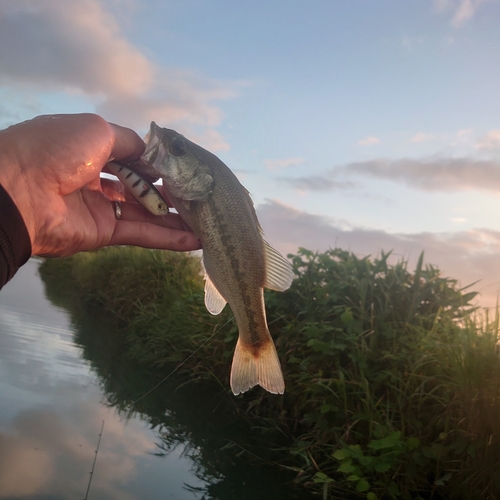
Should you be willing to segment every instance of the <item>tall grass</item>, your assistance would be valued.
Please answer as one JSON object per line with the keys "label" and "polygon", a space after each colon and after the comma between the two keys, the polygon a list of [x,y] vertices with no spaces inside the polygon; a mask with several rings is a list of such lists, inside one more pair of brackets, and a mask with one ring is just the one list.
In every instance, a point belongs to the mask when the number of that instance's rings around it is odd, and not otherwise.
{"label": "tall grass", "polygon": [[136,247],[107,248],[98,252],[81,253],[69,259],[47,260],[41,267],[40,272],[45,279],[56,279],[70,291],[74,290],[90,312],[95,308],[104,309],[123,332],[131,354],[135,359],[147,364],[159,366],[182,361],[192,352],[196,345],[203,342],[211,331],[227,321],[229,311],[215,319],[206,311],[203,301],[203,281],[199,258],[179,253],[147,250]]}
{"label": "tall grass", "polygon": [[[337,248],[321,254],[301,249],[291,257],[297,277],[289,291],[283,293],[265,292],[269,323],[283,366],[287,387],[284,397],[272,396],[258,388],[234,399],[241,418],[253,420],[255,435],[266,436],[268,446],[275,455],[274,462],[297,472],[297,481],[326,498],[408,499],[429,498],[495,499],[500,497],[500,418],[500,359],[498,349],[498,314],[493,319],[471,306],[475,293],[458,287],[456,280],[443,277],[437,268],[423,264],[423,254],[412,273],[404,260],[390,265],[388,253],[374,259],[359,257]],[[131,355],[149,365],[183,361],[231,316],[229,309],[216,319],[205,312],[198,259],[177,254],[125,248],[75,256],[69,261],[46,261],[41,272],[54,274],[59,267],[88,306],[104,305],[123,329]],[[184,367],[198,377],[214,377],[228,391],[228,374],[237,330],[233,323],[197,352]]]}

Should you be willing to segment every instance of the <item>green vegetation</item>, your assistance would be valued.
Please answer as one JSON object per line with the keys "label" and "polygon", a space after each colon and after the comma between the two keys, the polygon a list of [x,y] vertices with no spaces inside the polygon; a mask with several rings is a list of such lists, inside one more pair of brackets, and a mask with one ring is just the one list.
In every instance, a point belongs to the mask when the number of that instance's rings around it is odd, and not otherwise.
{"label": "green vegetation", "polygon": [[[292,259],[297,277],[289,291],[282,293],[266,292],[268,319],[282,362],[287,388],[284,396],[273,396],[258,388],[242,396],[229,398],[229,368],[238,332],[228,307],[216,318],[206,312],[203,302],[203,282],[197,257],[133,248],[118,248],[45,262],[40,268],[45,281],[55,281],[62,290],[72,290],[86,311],[103,310],[123,334],[123,347],[128,357],[148,368],[154,365],[167,371],[181,362],[182,383],[210,379],[230,403],[235,416],[253,429],[248,442],[231,437],[226,449],[255,460],[257,456],[296,473],[296,480],[324,498],[403,499],[451,498],[458,499],[495,499],[500,497],[500,358],[498,350],[498,314],[493,319],[469,305],[476,293],[459,288],[455,280],[441,277],[439,270],[424,264],[421,257],[413,274],[404,262],[389,264],[389,253],[376,259],[360,258],[338,248],[318,255],[302,249]],[[261,454],[247,443],[260,439],[268,445]]]}

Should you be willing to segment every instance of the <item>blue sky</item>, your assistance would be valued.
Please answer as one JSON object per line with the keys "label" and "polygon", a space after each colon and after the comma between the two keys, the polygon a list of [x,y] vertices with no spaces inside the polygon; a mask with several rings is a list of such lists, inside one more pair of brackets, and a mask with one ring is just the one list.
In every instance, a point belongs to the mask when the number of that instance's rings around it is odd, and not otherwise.
{"label": "blue sky", "polygon": [[463,285],[479,279],[484,304],[492,305],[500,288],[500,69],[500,2],[496,0],[444,0],[356,2],[325,0],[279,2],[203,0],[75,0],[62,3],[56,0],[0,0],[0,128],[39,114],[92,111],[144,134],[151,120],[177,130],[221,156],[251,192],[268,240],[285,253],[302,246],[321,250],[338,245],[364,255],[392,249],[396,255],[414,259],[425,249],[427,261],[439,266],[446,275],[458,278]]}

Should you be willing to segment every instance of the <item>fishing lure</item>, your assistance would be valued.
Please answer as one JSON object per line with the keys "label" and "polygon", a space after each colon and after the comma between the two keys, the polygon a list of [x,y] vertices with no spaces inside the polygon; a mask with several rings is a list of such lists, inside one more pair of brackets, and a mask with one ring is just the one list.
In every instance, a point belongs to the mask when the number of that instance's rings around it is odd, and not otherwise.
{"label": "fishing lure", "polygon": [[140,204],[144,206],[148,211],[154,215],[166,215],[169,211],[168,206],[160,193],[154,185],[143,178],[126,166],[115,162],[109,162],[107,166],[113,175],[114,174]]}

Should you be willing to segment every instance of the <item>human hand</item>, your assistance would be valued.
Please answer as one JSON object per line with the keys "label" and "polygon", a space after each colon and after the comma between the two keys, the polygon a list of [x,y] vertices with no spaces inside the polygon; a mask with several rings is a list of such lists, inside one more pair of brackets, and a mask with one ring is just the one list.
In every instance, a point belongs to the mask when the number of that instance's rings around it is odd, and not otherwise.
{"label": "human hand", "polygon": [[78,252],[114,245],[130,245],[184,251],[200,248],[200,243],[186,227],[177,214],[168,214],[162,217],[153,216],[135,201],[122,201],[122,216],[120,220],[116,219],[112,200],[124,200],[123,190],[117,182],[106,180],[101,184],[100,173],[110,159],[125,162],[138,159],[146,146],[136,133],[129,129],[108,123],[101,117],[91,114],[72,115],[46,115],[12,126],[0,132],[0,183],[14,201],[25,222],[32,243],[32,254],[55,257],[72,255]]}

